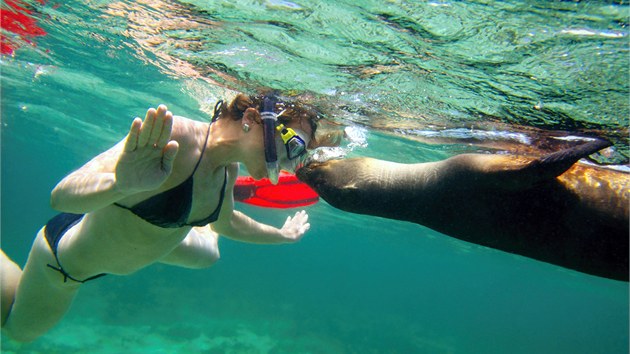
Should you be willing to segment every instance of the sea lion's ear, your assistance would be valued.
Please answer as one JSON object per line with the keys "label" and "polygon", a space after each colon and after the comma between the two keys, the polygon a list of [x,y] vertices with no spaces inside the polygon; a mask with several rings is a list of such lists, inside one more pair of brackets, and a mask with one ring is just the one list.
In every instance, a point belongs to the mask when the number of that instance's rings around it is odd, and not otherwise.
{"label": "sea lion's ear", "polygon": [[565,172],[574,164],[579,160],[588,156],[600,150],[613,145],[610,141],[597,138],[584,144],[549,154],[533,161],[525,168],[538,175],[538,180],[541,181],[554,178],[559,176]]}

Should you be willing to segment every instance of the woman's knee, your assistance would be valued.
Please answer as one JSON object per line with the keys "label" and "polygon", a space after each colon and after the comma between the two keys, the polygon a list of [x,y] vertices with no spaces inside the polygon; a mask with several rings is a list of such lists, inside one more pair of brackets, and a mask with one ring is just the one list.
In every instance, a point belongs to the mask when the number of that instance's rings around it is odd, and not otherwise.
{"label": "woman's knee", "polygon": [[[202,228],[196,228],[191,232],[190,242],[196,246],[192,247],[197,250],[195,260],[196,265],[195,268],[207,268],[212,266],[220,259],[220,255],[218,243],[218,234],[214,233],[210,228],[206,227]],[[192,232],[195,233],[193,238]]]}
{"label": "woman's knee", "polygon": [[218,248],[214,248],[204,253],[204,255],[198,258],[198,264],[196,268],[200,269],[207,268],[208,268],[215,264],[220,258],[220,253]]}

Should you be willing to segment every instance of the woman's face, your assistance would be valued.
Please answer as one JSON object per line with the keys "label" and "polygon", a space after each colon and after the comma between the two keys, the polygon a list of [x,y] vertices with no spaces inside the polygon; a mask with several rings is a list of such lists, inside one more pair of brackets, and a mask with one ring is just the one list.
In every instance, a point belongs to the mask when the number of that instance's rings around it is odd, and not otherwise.
{"label": "woman's face", "polygon": [[[303,159],[306,154],[292,159],[288,158],[287,149],[283,142],[278,133],[276,135],[276,148],[280,169],[288,172],[293,173],[300,167],[303,162]],[[310,142],[310,136],[312,135],[306,133],[299,124],[290,124],[286,127],[292,128],[299,137],[305,142],[305,146],[308,146]]]}
{"label": "woman's face", "polygon": [[[262,129],[262,124],[259,119],[253,118],[260,116],[258,110],[249,108],[244,114],[251,118],[249,123],[251,128],[249,141],[250,147],[250,151],[255,153],[250,154],[248,161],[243,161],[250,175],[256,179],[269,178],[265,158],[265,147]],[[288,158],[287,149],[283,142],[279,132],[276,131],[275,137],[276,151],[279,168],[293,174],[302,164],[306,154],[292,159]],[[306,146],[310,144],[312,133],[312,128],[306,119],[292,119],[284,122],[285,127],[293,129],[298,136],[303,140]]]}
{"label": "woman's face", "polygon": [[[277,159],[280,169],[288,172],[293,173],[302,165],[305,154],[301,156],[291,159],[288,157],[287,150],[278,132],[276,132],[275,140]],[[261,130],[260,135],[260,144],[258,144],[260,153],[254,154],[258,157],[253,157],[253,161],[246,166],[250,175],[256,179],[269,178],[266,165],[264,149],[264,141]],[[285,125],[288,128],[292,128],[299,137],[305,142],[305,146],[309,145],[311,135],[306,132],[307,129],[310,133],[310,127],[300,127],[299,122],[291,122]]]}

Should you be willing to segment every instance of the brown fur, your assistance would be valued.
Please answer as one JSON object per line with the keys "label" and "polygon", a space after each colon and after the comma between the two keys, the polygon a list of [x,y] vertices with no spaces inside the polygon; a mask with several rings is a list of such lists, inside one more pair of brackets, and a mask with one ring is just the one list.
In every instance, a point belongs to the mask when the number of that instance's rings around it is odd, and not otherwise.
{"label": "brown fur", "polygon": [[607,146],[607,142],[595,141],[576,148],[562,151],[539,158],[519,156],[469,154],[459,155],[443,161],[415,164],[402,164],[366,158],[339,160],[310,164],[298,171],[298,177],[310,185],[331,205],[346,211],[414,222],[459,239],[536,259],[586,273],[618,280],[628,281],[628,262],[629,230],[628,223],[630,184],[628,174],[608,169],[574,163],[579,159]]}

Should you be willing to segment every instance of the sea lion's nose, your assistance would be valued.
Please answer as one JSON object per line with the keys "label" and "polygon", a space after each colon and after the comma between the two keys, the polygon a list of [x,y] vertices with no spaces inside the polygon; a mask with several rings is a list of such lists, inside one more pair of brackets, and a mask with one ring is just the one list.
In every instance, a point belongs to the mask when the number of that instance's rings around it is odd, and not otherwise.
{"label": "sea lion's nose", "polygon": [[298,179],[304,182],[313,187],[322,183],[326,180],[325,174],[327,162],[311,162],[296,171],[296,175]]}
{"label": "sea lion's nose", "polygon": [[296,175],[298,179],[308,184],[310,182],[313,175],[314,165],[318,163],[310,163],[303,166],[296,171]]}

